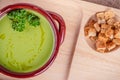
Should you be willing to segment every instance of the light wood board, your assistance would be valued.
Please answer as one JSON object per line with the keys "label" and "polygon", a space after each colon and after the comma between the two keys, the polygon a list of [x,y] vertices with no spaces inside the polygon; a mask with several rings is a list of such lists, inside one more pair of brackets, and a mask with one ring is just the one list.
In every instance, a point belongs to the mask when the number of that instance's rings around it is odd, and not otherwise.
{"label": "light wood board", "polygon": [[[69,75],[68,80],[120,80],[120,49],[118,49],[112,52],[106,54],[102,54],[98,52],[97,52],[90,47],[87,43],[85,39],[84,32],[84,27],[86,23],[91,16],[97,12],[102,11],[103,11],[109,8],[109,7],[102,6],[95,4],[87,2],[82,1],[78,1],[78,3],[80,3],[83,13],[83,17],[82,19],[80,31],[77,42],[73,58],[71,66]],[[120,12],[120,10],[115,9],[111,8],[118,16]]]}
{"label": "light wood board", "polygon": [[6,76],[2,74],[0,74],[0,80],[66,80],[67,78],[67,76],[68,72],[71,59],[72,54],[74,50],[75,44],[77,39],[77,35],[79,30],[81,17],[80,4],[73,0],[0,0],[0,9],[10,4],[19,3],[30,3],[38,6],[46,10],[52,11],[57,13],[61,15],[64,19],[66,24],[66,34],[64,43],[61,45],[58,55],[55,61],[49,69],[43,73],[38,76],[32,78],[26,79],[17,79]]}

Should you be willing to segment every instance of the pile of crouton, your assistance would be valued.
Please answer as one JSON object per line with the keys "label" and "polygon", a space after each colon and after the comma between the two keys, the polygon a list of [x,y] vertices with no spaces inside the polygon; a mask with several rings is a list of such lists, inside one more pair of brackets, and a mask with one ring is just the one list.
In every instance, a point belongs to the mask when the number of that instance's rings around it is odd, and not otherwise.
{"label": "pile of crouton", "polygon": [[113,11],[111,10],[106,10],[108,11],[104,11],[96,13],[95,16],[96,20],[93,19],[89,20],[87,24],[84,29],[85,35],[87,37],[91,40],[95,42],[95,47],[97,51],[103,53],[111,51],[116,48],[120,46],[120,21],[119,21],[115,18],[117,17]]}

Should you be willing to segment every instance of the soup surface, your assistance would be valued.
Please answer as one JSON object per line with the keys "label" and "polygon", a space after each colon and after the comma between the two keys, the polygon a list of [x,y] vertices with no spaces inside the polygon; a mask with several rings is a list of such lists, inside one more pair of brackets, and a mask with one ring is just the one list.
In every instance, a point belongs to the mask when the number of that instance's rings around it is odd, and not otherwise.
{"label": "soup surface", "polygon": [[47,62],[51,55],[54,47],[54,36],[53,32],[51,28],[51,26],[47,20],[40,14],[36,12],[31,10],[26,10],[36,15],[40,18],[40,26],[36,27],[34,27],[30,26],[27,22],[25,25],[25,30],[21,32],[15,31],[11,28],[12,23],[11,22],[7,15],[4,15],[0,20],[0,65],[11,71],[16,72],[23,73],[30,72],[36,70],[42,66]]}

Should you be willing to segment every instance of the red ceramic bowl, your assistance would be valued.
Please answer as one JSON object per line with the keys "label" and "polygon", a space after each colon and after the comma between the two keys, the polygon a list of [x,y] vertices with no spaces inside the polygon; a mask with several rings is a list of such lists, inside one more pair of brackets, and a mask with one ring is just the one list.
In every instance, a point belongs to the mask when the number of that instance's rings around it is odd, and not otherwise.
{"label": "red ceramic bowl", "polygon": [[[59,15],[53,12],[43,10],[43,9],[37,6],[29,4],[23,3],[20,3],[16,4],[10,5],[0,10],[0,18],[6,13],[10,11],[15,9],[22,8],[30,9],[36,11],[42,15],[48,20],[51,25],[52,28],[54,32],[55,44],[53,52],[48,61],[41,67],[37,70],[29,73],[20,73],[12,72],[6,69],[0,65],[0,73],[2,73],[9,76],[20,78],[26,78],[35,76],[42,73],[43,72],[47,69],[48,69],[55,59],[57,55],[59,48],[63,41],[65,36],[65,28],[66,30],[65,24],[63,18]],[[59,29],[58,29],[56,24],[55,23],[55,19],[59,24]]]}

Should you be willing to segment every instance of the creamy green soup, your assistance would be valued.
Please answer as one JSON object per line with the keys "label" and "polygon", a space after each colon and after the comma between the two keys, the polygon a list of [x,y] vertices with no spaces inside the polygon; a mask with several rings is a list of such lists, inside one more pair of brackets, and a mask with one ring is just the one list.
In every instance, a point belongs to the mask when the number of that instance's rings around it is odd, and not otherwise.
{"label": "creamy green soup", "polygon": [[15,31],[11,28],[11,21],[8,17],[7,15],[6,15],[0,19],[0,65],[11,71],[23,73],[30,72],[36,70],[42,66],[47,62],[50,57],[50,56],[52,53],[54,45],[54,36],[53,32],[51,28],[51,26],[48,21],[47,21],[45,17],[44,17],[40,14],[36,12],[31,10],[26,10],[28,11],[35,14],[36,15],[40,18],[40,26],[36,27],[34,27],[30,26],[27,22],[25,25],[25,30],[21,32]]}

